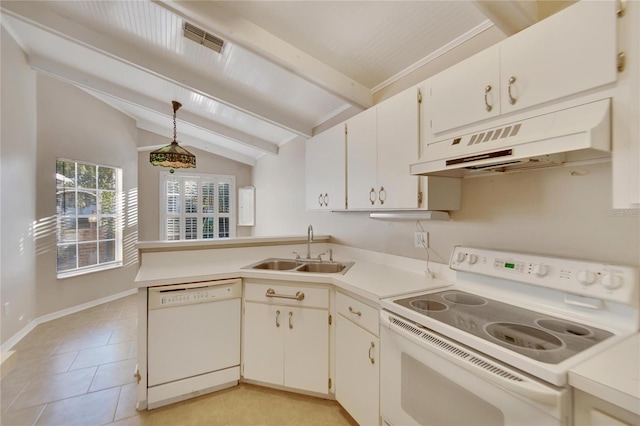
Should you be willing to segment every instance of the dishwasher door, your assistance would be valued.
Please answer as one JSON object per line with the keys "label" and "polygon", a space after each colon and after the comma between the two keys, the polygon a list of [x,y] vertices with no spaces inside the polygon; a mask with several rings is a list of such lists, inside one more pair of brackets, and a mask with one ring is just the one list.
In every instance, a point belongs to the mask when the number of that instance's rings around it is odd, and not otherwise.
{"label": "dishwasher door", "polygon": [[148,387],[155,386],[239,366],[240,362],[241,280],[226,280],[224,281],[197,283],[149,288],[148,335]]}

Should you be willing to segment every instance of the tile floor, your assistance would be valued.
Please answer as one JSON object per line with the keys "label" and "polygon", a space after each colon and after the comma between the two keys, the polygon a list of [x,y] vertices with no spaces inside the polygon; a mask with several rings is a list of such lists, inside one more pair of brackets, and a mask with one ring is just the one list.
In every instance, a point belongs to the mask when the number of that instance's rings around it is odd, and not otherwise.
{"label": "tile floor", "polygon": [[154,410],[138,412],[135,408],[136,381],[133,375],[136,363],[137,314],[135,296],[129,296],[39,325],[15,346],[17,359],[13,369],[0,382],[0,425],[6,426],[54,425],[59,426],[83,425],[90,426],[110,424],[121,425],[175,426],[180,425],[356,425],[353,419],[335,402],[246,384]]}

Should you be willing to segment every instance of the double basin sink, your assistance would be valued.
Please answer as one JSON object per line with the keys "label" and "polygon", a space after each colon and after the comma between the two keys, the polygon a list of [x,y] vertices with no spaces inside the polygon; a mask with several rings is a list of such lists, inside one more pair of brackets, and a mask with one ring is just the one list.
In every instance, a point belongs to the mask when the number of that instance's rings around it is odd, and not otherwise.
{"label": "double basin sink", "polygon": [[355,262],[339,262],[308,259],[290,259],[268,258],[242,268],[245,269],[270,270],[309,273],[337,273],[344,274]]}

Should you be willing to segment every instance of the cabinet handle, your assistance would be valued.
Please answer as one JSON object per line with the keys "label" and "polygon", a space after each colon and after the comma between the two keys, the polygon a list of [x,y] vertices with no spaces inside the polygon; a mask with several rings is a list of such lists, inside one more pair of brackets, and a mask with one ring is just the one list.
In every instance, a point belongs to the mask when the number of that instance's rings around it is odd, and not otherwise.
{"label": "cabinet handle", "polygon": [[281,312],[278,309],[276,312],[276,327],[278,327],[279,329],[280,325],[279,320],[279,316]]}
{"label": "cabinet handle", "polygon": [[375,203],[376,197],[376,193],[374,188],[371,188],[369,195],[369,198],[372,205]]}
{"label": "cabinet handle", "polygon": [[294,313],[290,311],[289,314],[289,328],[292,329],[293,329],[292,321],[291,321],[293,314]]}
{"label": "cabinet handle", "polygon": [[322,193],[321,193],[318,198],[318,202],[321,207],[323,204],[323,197]]}
{"label": "cabinet handle", "polygon": [[371,352],[375,347],[375,346],[374,342],[371,342],[371,345],[368,352],[368,356],[371,363],[371,364],[375,364],[375,359],[371,356]]}
{"label": "cabinet handle", "polygon": [[328,193],[325,193],[323,199],[325,207],[326,206],[328,206],[328,202],[329,198],[328,197]]}
{"label": "cabinet handle", "polygon": [[[380,187],[380,189],[378,193],[378,197],[379,199],[381,204],[385,204],[384,203],[386,199],[386,192],[384,188],[385,187]],[[384,198],[383,196],[384,193]]]}
{"label": "cabinet handle", "polygon": [[512,106],[513,105],[517,102],[517,99],[512,96],[512,85],[516,82],[516,78],[515,76],[511,76],[509,79],[508,83],[508,90],[509,102]]}
{"label": "cabinet handle", "polygon": [[277,298],[292,299],[300,301],[304,300],[305,294],[301,291],[297,291],[295,295],[288,295],[278,294],[271,288],[270,288],[266,291],[265,296],[269,298]]}
{"label": "cabinet handle", "polygon": [[488,95],[491,90],[492,90],[492,86],[491,85],[487,85],[485,88],[484,95],[484,100],[487,112],[491,112],[492,110],[492,105],[488,103]]}
{"label": "cabinet handle", "polygon": [[350,305],[349,307],[349,312],[355,315],[360,316],[362,315],[361,311],[355,311]]}

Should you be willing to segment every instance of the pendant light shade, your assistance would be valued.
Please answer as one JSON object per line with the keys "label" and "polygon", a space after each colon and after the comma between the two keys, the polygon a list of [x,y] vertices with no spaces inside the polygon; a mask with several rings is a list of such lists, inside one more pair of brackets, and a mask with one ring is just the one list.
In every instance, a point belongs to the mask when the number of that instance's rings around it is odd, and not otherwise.
{"label": "pendant light shade", "polygon": [[172,168],[196,168],[196,157],[190,152],[178,145],[176,138],[177,137],[176,124],[176,112],[182,105],[176,101],[172,101],[173,109],[173,141],[168,145],[154,151],[150,155],[150,161],[152,165]]}

